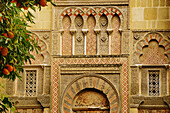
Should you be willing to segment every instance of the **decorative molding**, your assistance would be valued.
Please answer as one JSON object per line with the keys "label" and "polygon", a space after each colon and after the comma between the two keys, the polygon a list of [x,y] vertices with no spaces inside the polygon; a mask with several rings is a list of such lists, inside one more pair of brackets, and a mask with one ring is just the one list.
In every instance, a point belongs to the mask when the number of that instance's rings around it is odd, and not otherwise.
{"label": "decorative molding", "polygon": [[128,54],[123,54],[119,55],[61,55],[63,56],[59,55],[53,55],[54,58],[110,58],[114,57],[115,58],[119,58],[126,57],[126,58],[130,55]]}
{"label": "decorative molding", "polygon": [[43,107],[48,108],[46,107],[50,107],[50,95],[40,95],[42,96],[38,96],[37,99]]}
{"label": "decorative molding", "polygon": [[164,95],[163,100],[168,106],[170,109],[170,95],[166,96],[165,97]]}
{"label": "decorative molding", "polygon": [[53,3],[55,3],[57,7],[62,6],[62,7],[65,6],[69,6],[67,5],[72,6],[72,5],[76,6],[74,5],[80,6],[89,5],[87,6],[91,5],[89,6],[94,5],[122,5],[125,6],[123,5],[128,6],[129,5],[129,1],[127,0],[113,0],[112,2],[105,0],[107,1],[99,0],[97,2],[93,0],[83,1],[85,0],[79,1],[81,0],[77,0],[73,2],[74,1],[63,1],[55,0],[55,2]]}
{"label": "decorative molding", "polygon": [[41,108],[42,107],[40,103],[38,102],[37,97],[23,97],[9,96],[10,100],[14,102],[15,103],[15,107],[18,108],[38,108],[36,107]]}
{"label": "decorative molding", "polygon": [[136,108],[140,108],[139,107],[142,102],[144,102],[144,96],[131,96],[130,99],[130,107],[134,108],[132,107]]}
{"label": "decorative molding", "polygon": [[149,109],[147,108],[152,109],[162,108],[165,109],[170,108],[170,96],[158,97],[148,97],[142,96],[136,95],[138,96],[131,96],[130,99],[130,107],[133,108],[144,108]]}
{"label": "decorative molding", "polygon": [[[133,60],[134,62],[132,63],[137,64],[139,64],[140,63],[139,58],[140,55],[143,55],[143,47],[149,46],[148,45],[151,40],[156,40],[158,42],[159,46],[163,46],[165,50],[164,54],[169,57],[170,49],[169,50],[170,46],[170,43],[168,39],[165,37],[169,35],[170,34],[166,31],[159,32],[157,31],[149,31],[151,32],[145,31],[133,31],[133,36],[135,39],[133,42],[134,46],[133,44],[134,48],[133,46],[134,50]],[[139,40],[138,38],[139,36]]]}

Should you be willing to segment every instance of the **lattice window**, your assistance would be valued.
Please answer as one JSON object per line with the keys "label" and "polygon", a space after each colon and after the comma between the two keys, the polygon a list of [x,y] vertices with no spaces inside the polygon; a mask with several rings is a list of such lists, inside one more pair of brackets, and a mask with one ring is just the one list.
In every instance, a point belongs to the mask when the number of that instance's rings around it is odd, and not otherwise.
{"label": "lattice window", "polygon": [[27,70],[26,73],[26,96],[36,96],[36,81],[37,71],[35,70]]}
{"label": "lattice window", "polygon": [[160,88],[159,83],[160,85],[159,80],[159,71],[149,71],[149,96],[159,96],[160,91],[159,90],[159,86]]}

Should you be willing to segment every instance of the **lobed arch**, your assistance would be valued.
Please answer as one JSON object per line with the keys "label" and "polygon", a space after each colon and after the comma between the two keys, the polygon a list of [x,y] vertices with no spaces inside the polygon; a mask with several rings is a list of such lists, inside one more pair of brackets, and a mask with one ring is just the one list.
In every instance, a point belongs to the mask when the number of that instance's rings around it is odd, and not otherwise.
{"label": "lobed arch", "polygon": [[88,75],[83,75],[78,77],[68,84],[68,85],[63,93],[61,100],[61,108],[60,106],[61,113],[73,113],[72,108],[74,107],[73,102],[77,94],[79,94],[82,90],[89,89],[93,89],[98,90],[104,93],[106,96],[109,102],[110,108],[110,113],[119,113],[120,111],[120,102],[119,95],[117,90],[114,86],[109,80],[104,77],[100,75],[92,74],[86,74]]}
{"label": "lobed arch", "polygon": [[104,14],[104,15],[108,16],[110,14],[108,10],[107,9],[102,7],[98,12],[98,15],[101,16]]}
{"label": "lobed arch", "polygon": [[38,34],[34,33],[33,32],[32,39],[36,39],[34,40],[38,41],[38,44],[41,49],[40,54],[43,56],[44,60],[43,58],[43,63],[48,64],[50,61],[50,55],[48,49],[48,45],[47,47],[48,44],[42,39],[40,39]]}
{"label": "lobed arch", "polygon": [[78,8],[73,12],[74,16],[80,15],[81,16],[82,16],[86,13],[80,8]]}
{"label": "lobed arch", "polygon": [[165,51],[164,53],[165,57],[166,55],[169,59],[170,55],[170,42],[164,38],[162,34],[158,33],[147,33],[144,37],[144,38],[140,40],[136,43],[135,54],[136,52],[138,62],[139,62],[139,58],[142,54],[143,56],[143,51],[142,51],[144,47],[147,47],[151,41],[156,40],[154,41],[158,41],[157,42],[159,46],[159,47],[163,47]]}
{"label": "lobed arch", "polygon": [[96,16],[97,15],[97,11],[96,13],[95,9],[91,8],[86,8],[87,12],[86,10],[86,15],[89,16],[91,15]]}
{"label": "lobed arch", "polygon": [[73,14],[74,16],[81,15],[83,17],[85,16],[83,15],[90,16],[92,14],[96,19],[96,15],[102,16],[100,15],[105,14],[107,17],[107,19],[109,15],[112,16],[116,15],[114,14],[118,15],[118,16],[120,19],[121,24],[120,25],[120,29],[121,29],[125,26],[124,23],[124,16],[125,18],[123,11],[120,11],[122,10],[116,7],[89,7],[91,8],[83,7],[76,7],[78,8],[72,7],[67,7],[69,8],[65,8],[60,14],[62,16],[58,17],[60,18],[59,21],[60,30],[62,30],[62,19],[65,18],[63,17],[67,15],[71,17]]}

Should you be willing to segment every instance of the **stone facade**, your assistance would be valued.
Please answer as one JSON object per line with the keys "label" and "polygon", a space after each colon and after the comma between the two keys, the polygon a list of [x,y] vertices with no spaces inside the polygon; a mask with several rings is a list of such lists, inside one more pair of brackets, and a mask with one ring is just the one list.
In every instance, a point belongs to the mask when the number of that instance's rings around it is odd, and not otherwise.
{"label": "stone facade", "polygon": [[6,88],[6,92],[15,103],[18,112],[23,113],[97,113],[169,113],[170,105],[170,73],[169,69],[170,45],[170,29],[169,0],[105,0],[90,0],[86,1],[80,0],[54,0],[57,6],[53,7],[50,5],[42,9],[42,11],[34,14],[36,18],[35,20],[36,24],[29,28],[33,33],[33,38],[37,40],[41,50],[40,54],[32,53],[36,59],[31,65],[27,63],[24,67],[25,72],[20,74],[23,76],[23,81],[17,80],[14,82],[7,81]]}

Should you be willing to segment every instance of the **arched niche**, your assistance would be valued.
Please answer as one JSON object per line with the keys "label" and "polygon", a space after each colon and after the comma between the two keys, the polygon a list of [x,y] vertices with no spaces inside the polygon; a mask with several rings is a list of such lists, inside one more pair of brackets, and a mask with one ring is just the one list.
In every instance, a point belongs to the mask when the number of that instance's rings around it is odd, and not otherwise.
{"label": "arched niche", "polygon": [[[138,63],[145,64],[167,64],[169,62],[168,58],[169,60],[170,50],[170,46],[169,41],[164,38],[161,34],[157,33],[149,33],[145,35],[143,39],[139,40],[136,45],[135,52],[137,60]],[[144,57],[146,58],[141,58]],[[146,61],[143,61],[144,60]]]}
{"label": "arched niche", "polygon": [[31,59],[32,64],[46,64],[50,63],[50,55],[48,50],[48,46],[46,45],[48,45],[44,40],[40,39],[38,34],[34,33],[32,33],[32,40],[36,40],[38,43],[38,45],[40,49],[39,53],[37,54],[35,50],[32,52],[31,53],[35,58],[37,60],[33,60]]}
{"label": "arched niche", "polygon": [[109,101],[106,95],[101,91],[94,88],[87,88],[83,90],[82,90],[77,94],[73,100],[73,106],[72,108],[73,112],[78,113],[81,111],[86,113],[90,112],[94,112],[95,110],[95,112],[99,111],[101,113],[109,113],[110,109],[110,106]]}
{"label": "arched niche", "polygon": [[[103,109],[108,112],[105,113],[119,113],[120,107],[120,101],[118,93],[116,89],[112,83],[102,76],[95,75],[91,74],[93,75],[85,75],[78,77],[70,83],[68,85],[63,93],[61,100],[61,113],[73,113],[77,110],[81,110],[81,112],[84,108],[84,110],[88,110],[87,108],[91,109],[93,111],[94,109],[92,108],[96,108],[96,110],[100,110],[99,111]],[[91,99],[88,99],[85,101],[89,100],[83,105],[82,103],[82,109],[81,109],[80,104],[79,108],[75,107],[79,105],[75,103],[78,98],[80,98],[80,95],[85,95],[89,94],[88,98],[94,98],[91,100],[96,99],[91,96],[94,96],[94,93],[97,94],[96,98],[100,97],[101,96],[108,104],[101,103],[101,100],[92,101],[90,102]],[[90,103],[95,103],[93,104]],[[87,105],[88,103],[88,107]]]}

